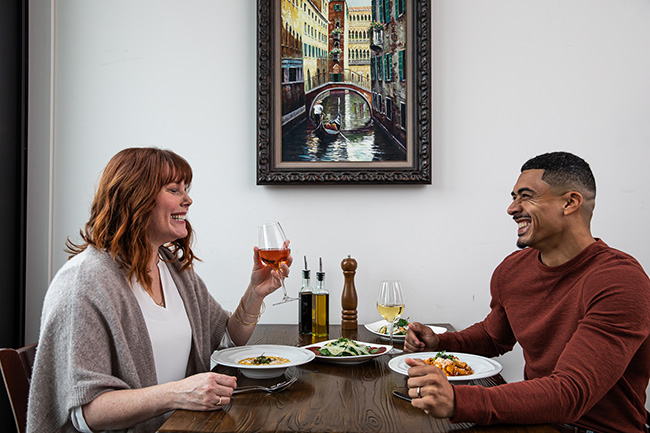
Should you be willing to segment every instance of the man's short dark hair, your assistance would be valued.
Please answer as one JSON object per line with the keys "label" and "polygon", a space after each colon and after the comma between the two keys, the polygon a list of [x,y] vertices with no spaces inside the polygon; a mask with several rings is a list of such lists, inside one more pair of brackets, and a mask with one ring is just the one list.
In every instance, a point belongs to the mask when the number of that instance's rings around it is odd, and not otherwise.
{"label": "man's short dark hair", "polygon": [[541,178],[552,187],[572,188],[576,189],[583,194],[590,193],[595,197],[596,191],[595,179],[588,163],[581,158],[568,152],[552,152],[539,155],[529,160],[521,167],[521,171],[536,169],[541,169],[545,171]]}

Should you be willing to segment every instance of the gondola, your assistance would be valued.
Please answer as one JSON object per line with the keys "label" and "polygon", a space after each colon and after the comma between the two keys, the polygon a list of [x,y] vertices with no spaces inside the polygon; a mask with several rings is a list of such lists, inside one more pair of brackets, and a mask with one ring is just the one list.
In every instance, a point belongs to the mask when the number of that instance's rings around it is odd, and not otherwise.
{"label": "gondola", "polygon": [[322,119],[318,126],[314,131],[319,138],[324,141],[332,140],[336,138],[341,135],[340,131],[341,123],[341,116],[339,112],[335,118],[328,122],[323,123]]}

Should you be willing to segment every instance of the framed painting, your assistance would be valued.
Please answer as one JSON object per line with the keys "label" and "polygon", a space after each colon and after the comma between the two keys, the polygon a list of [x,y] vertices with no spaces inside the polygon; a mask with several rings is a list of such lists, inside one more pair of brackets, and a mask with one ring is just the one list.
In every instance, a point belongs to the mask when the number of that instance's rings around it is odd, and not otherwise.
{"label": "framed painting", "polygon": [[430,0],[258,0],[257,93],[257,184],[431,184]]}

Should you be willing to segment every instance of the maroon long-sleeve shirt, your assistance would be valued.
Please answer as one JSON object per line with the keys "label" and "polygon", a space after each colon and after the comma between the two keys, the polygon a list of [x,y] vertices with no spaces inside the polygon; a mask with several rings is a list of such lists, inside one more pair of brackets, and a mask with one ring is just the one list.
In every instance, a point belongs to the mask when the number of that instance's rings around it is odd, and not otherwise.
{"label": "maroon long-sleeve shirt", "polygon": [[640,264],[631,256],[608,246],[599,239],[569,262],[557,267],[548,267],[539,262],[539,251],[529,248],[511,254],[495,270],[491,283],[491,310],[486,319],[460,332],[441,334],[440,349],[493,357],[511,350],[517,341],[522,347],[525,361],[524,381],[491,388],[463,385],[454,386],[456,411],[453,422],[500,423],[568,423],[602,432],[645,432],[645,402],[650,370],[650,281]]}

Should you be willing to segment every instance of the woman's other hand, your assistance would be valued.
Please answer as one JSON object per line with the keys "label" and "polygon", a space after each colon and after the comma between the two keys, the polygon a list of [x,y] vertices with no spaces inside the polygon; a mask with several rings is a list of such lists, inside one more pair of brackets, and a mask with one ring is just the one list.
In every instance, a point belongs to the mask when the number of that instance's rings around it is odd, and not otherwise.
{"label": "woman's other hand", "polygon": [[193,375],[179,381],[172,383],[175,399],[175,406],[180,409],[206,411],[219,409],[230,403],[232,394],[237,385],[236,378],[231,376],[209,372]]}
{"label": "woman's other hand", "polygon": [[128,389],[109,391],[99,395],[89,403],[83,406],[83,415],[86,423],[93,431],[116,430],[126,429],[153,417],[158,416],[175,409],[199,410],[203,411],[219,409],[230,403],[232,394],[237,385],[235,377],[209,372],[194,375],[181,380],[137,389]]}

